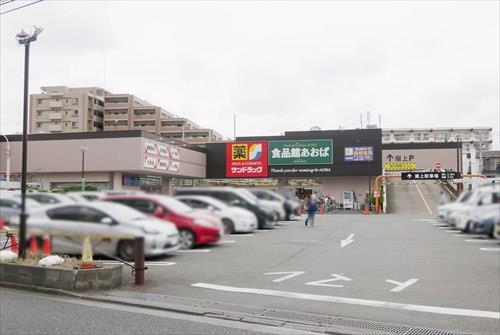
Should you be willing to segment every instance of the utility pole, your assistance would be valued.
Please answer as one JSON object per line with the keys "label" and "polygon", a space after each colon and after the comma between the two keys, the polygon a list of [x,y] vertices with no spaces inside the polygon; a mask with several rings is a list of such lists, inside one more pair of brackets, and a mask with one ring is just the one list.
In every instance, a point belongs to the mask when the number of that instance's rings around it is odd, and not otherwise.
{"label": "utility pole", "polygon": [[26,220],[27,216],[26,211],[26,197],[27,175],[27,153],[28,149],[27,144],[28,108],[29,78],[29,59],[30,43],[36,41],[38,35],[42,32],[43,28],[35,28],[35,31],[31,34],[22,31],[15,36],[19,44],[25,46],[24,86],[23,109],[23,123],[22,146],[21,196],[21,209],[20,218],[19,241],[19,257],[23,259],[26,258]]}

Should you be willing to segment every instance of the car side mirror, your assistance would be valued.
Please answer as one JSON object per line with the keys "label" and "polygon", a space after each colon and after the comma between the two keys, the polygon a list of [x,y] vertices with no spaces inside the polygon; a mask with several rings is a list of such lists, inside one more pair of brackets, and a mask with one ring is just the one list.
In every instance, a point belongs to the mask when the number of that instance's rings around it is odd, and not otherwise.
{"label": "car side mirror", "polygon": [[103,224],[110,225],[115,225],[116,223],[112,218],[108,217],[103,217],[105,218],[102,218],[100,222]]}
{"label": "car side mirror", "polygon": [[156,217],[162,217],[165,213],[162,207],[159,206],[154,210],[153,215]]}

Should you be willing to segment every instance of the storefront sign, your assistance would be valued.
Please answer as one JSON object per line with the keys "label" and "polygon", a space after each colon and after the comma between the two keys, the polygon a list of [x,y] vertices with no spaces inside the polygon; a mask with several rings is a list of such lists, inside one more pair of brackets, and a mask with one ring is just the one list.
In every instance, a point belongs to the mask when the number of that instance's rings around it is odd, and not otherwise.
{"label": "storefront sign", "polygon": [[157,170],[165,172],[167,171],[174,172],[178,172],[180,169],[180,156],[179,149],[176,147],[167,145],[167,144],[150,141],[144,143],[144,154],[145,152],[143,168],[145,168]]}
{"label": "storefront sign", "polygon": [[406,171],[415,170],[417,167],[415,162],[386,162],[388,163],[384,163],[384,167],[385,171]]}
{"label": "storefront sign", "polygon": [[333,160],[333,144],[331,139],[321,139],[317,140],[307,140],[285,141],[269,141],[269,165],[300,165],[323,164],[332,164]]}
{"label": "storefront sign", "polygon": [[156,161],[157,161],[156,157],[152,156],[145,156],[144,161],[144,165],[142,165],[146,168],[154,169],[156,166]]}
{"label": "storefront sign", "polygon": [[161,144],[157,146],[158,152],[160,156],[165,157],[169,157],[169,151],[167,145]]}
{"label": "storefront sign", "polygon": [[150,142],[146,142],[145,145],[145,153],[148,154],[153,155],[157,155],[157,149],[155,144]]}
{"label": "storefront sign", "polygon": [[169,166],[169,160],[164,158],[159,158],[157,164],[157,168],[160,170],[168,170]]}
{"label": "storefront sign", "polygon": [[259,142],[234,142],[226,144],[226,177],[246,178],[249,177],[267,177],[268,173],[267,158],[267,142],[263,141]]}
{"label": "storefront sign", "polygon": [[373,152],[374,152],[373,146],[360,146],[358,147],[345,147],[344,150],[344,161],[349,162],[371,162],[374,160],[374,156]]}

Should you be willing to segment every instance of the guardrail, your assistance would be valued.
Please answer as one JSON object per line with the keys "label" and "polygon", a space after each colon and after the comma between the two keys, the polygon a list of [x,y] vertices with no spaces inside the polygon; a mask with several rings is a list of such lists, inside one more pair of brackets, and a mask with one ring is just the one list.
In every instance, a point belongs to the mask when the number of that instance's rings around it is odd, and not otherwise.
{"label": "guardrail", "polygon": [[[135,284],[140,285],[144,284],[145,270],[148,270],[145,266],[144,241],[144,237],[140,236],[126,235],[100,234],[89,234],[70,232],[53,232],[49,233],[36,231],[28,231],[28,235],[32,237],[38,237],[49,236],[52,240],[52,237],[69,237],[96,239],[106,239],[129,240],[135,240],[135,257],[134,266],[118,258],[111,255],[105,255],[108,257],[115,259],[132,268],[132,275],[135,276]],[[2,250],[12,246],[6,246],[10,238],[19,231],[16,229],[1,229],[0,234],[4,234],[8,237],[2,249]]]}

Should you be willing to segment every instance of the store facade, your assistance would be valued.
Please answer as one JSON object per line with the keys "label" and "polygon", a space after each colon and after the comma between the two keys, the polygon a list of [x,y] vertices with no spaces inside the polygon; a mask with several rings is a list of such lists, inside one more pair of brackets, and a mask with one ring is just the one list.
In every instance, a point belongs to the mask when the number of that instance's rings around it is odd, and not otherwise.
{"label": "store facade", "polygon": [[302,131],[285,132],[283,136],[239,137],[234,142],[218,143],[211,143],[206,145],[207,160],[207,179],[250,179],[273,178],[277,180],[276,185],[277,190],[284,193],[292,193],[300,197],[313,192],[331,196],[339,202],[344,198],[344,192],[351,192],[355,198],[363,197],[366,192],[372,189],[375,177],[382,173],[381,140],[381,129],[355,129],[349,130]]}

